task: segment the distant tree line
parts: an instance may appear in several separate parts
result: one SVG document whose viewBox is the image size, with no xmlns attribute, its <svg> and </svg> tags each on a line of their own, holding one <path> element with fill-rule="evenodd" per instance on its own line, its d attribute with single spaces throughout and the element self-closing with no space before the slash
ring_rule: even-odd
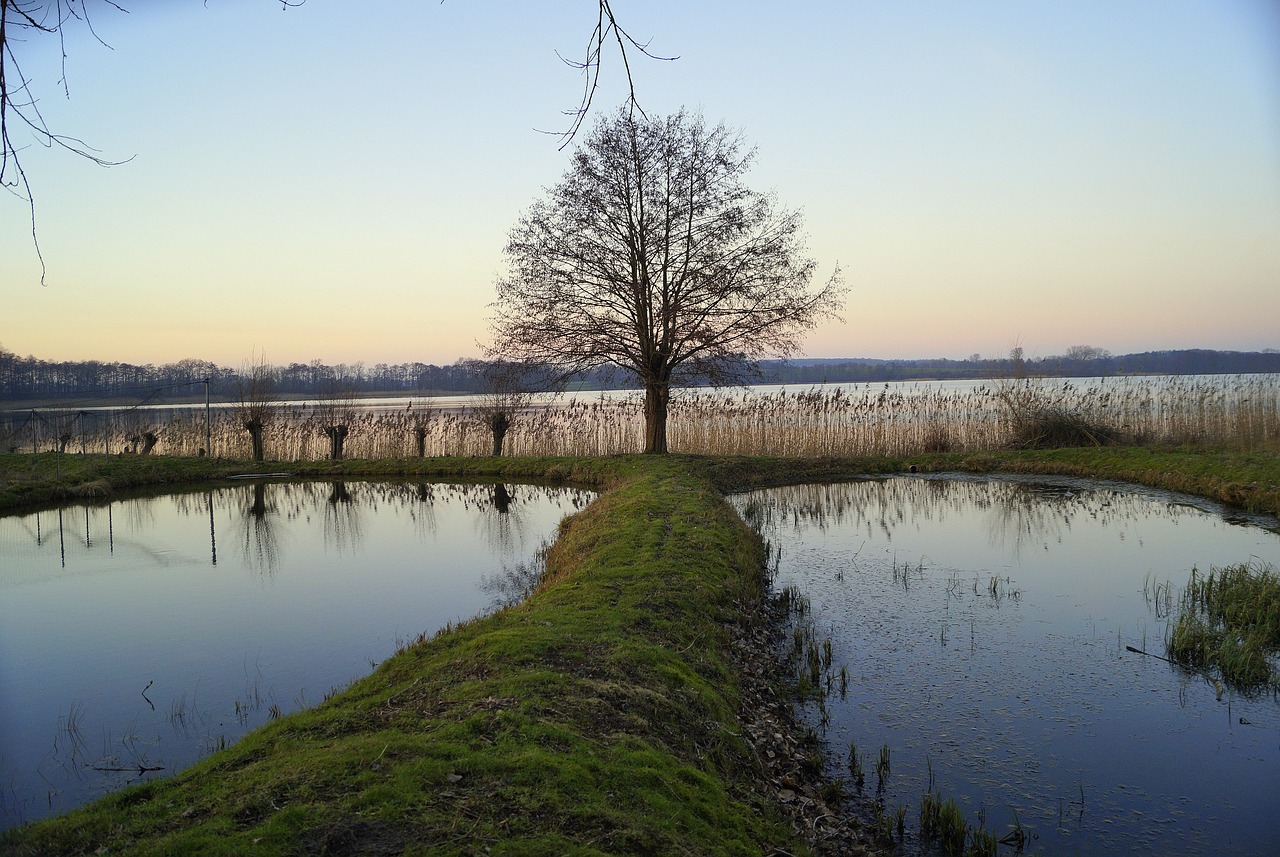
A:
<svg viewBox="0 0 1280 857">
<path fill-rule="evenodd" d="M 8 401 L 72 397 L 95 398 L 107 397 L 175 399 L 203 395 L 202 382 L 209 379 L 212 397 L 220 401 L 234 396 L 242 370 L 219 366 L 209 361 L 189 359 L 161 365 L 95 361 L 47 361 L 30 356 L 22 358 L 0 346 L 0 399 Z M 327 392 L 336 377 L 359 393 L 408 393 L 473 392 L 481 390 L 480 372 L 474 361 L 461 361 L 444 366 L 416 362 L 367 366 L 362 363 L 330 365 L 314 360 L 308 363 L 294 363 L 271 367 L 274 392 L 287 396 L 317 397 Z"/>
<path fill-rule="evenodd" d="M 762 383 L 801 385 L 834 383 L 980 379 L 1026 375 L 1045 377 L 1100 377 L 1130 374 L 1228 374 L 1280 372 L 1280 351 L 1251 352 L 1184 350 L 1115 355 L 1094 348 L 1090 357 L 1077 353 L 1041 358 L 991 358 L 900 360 L 851 359 L 768 361 L 743 366 L 744 374 Z M 209 378 L 211 395 L 215 401 L 233 400 L 242 371 L 191 358 L 160 365 L 97 361 L 51 361 L 19 356 L 0 345 L 0 401 L 117 398 L 160 402 L 203 397 L 203 381 Z M 322 398 L 332 387 L 335 377 L 357 395 L 383 394 L 416 396 L 487 392 L 486 362 L 464 359 L 442 366 L 418 362 L 367 366 L 362 363 L 329 365 L 317 360 L 271 367 L 275 394 L 295 398 Z M 566 387 L 571 390 L 597 390 L 636 387 L 635 379 L 602 370 L 575 375 Z M 690 383 L 707 383 L 694 377 Z"/>
<path fill-rule="evenodd" d="M 1087 346 L 1073 346 L 1067 354 L 1040 358 L 982 358 L 976 355 L 963 360 L 939 359 L 906 360 L 838 359 L 831 360 L 767 361 L 760 366 L 762 383 L 798 384 L 886 382 L 920 380 L 960 380 L 1016 377 L 1022 375 L 1038 377 L 1106 377 L 1124 375 L 1188 375 L 1273 373 L 1280 372 L 1280 351 L 1244 352 L 1196 349 L 1147 352 L 1117 355 Z"/>
</svg>

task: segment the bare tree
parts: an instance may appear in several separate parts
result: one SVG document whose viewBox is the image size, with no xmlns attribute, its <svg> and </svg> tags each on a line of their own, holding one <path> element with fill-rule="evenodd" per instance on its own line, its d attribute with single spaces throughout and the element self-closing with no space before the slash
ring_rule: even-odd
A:
<svg viewBox="0 0 1280 857">
<path fill-rule="evenodd" d="M 321 432 L 326 435 L 330 443 L 330 460 L 342 460 L 344 453 L 344 445 L 355 415 L 356 393 L 355 381 L 338 368 L 328 371 L 321 381 L 319 401 L 316 410 Z"/>
<path fill-rule="evenodd" d="M 250 436 L 252 445 L 252 456 L 254 461 L 263 461 L 265 456 L 264 439 L 265 429 L 274 421 L 280 407 L 275 398 L 275 372 L 262 355 L 254 355 L 242 368 L 236 380 L 237 395 L 236 416 Z"/>
<path fill-rule="evenodd" d="M 1072 360 L 1087 361 L 1105 359 L 1112 356 L 1109 350 L 1088 345 L 1074 345 L 1068 347 L 1064 355 L 1065 359 Z"/>
<path fill-rule="evenodd" d="M 845 291 L 838 268 L 820 288 L 810 286 L 817 264 L 806 255 L 800 213 L 779 210 L 772 196 L 749 189 L 742 181 L 754 155 L 724 124 L 712 128 L 684 112 L 666 118 L 640 117 L 625 107 L 599 123 L 574 155 L 571 168 L 543 201 L 535 202 L 512 229 L 506 249 L 509 273 L 498 280 L 490 352 L 521 360 L 543 362 L 569 372 L 608 365 L 634 374 L 645 388 L 645 452 L 666 453 L 668 400 L 672 383 L 687 372 L 720 383 L 741 379 L 744 367 L 765 356 L 787 356 L 797 349 L 801 333 L 838 311 Z"/>
<path fill-rule="evenodd" d="M 420 458 L 426 456 L 426 439 L 431 429 L 431 424 L 436 414 L 428 402 L 418 402 L 418 407 L 414 409 L 414 403 L 412 399 L 405 410 L 408 415 L 408 422 L 412 430 L 414 438 L 416 455 Z"/>
<path fill-rule="evenodd" d="M 598 86 L 603 57 L 607 45 L 611 42 L 616 43 L 620 60 L 626 73 L 629 105 L 640 110 L 628 54 L 629 48 L 650 59 L 665 61 L 673 61 L 679 57 L 660 56 L 650 51 L 648 42 L 641 43 L 619 24 L 612 9 L 610 0 L 598 0 L 598 14 L 597 21 L 588 41 L 584 57 L 581 61 L 560 57 L 569 66 L 582 72 L 584 83 L 583 94 L 578 108 L 564 112 L 571 120 L 569 127 L 563 132 L 554 132 L 561 140 L 561 148 L 568 146 L 574 139 L 588 115 Z"/>
<path fill-rule="evenodd" d="M 104 166 L 113 166 L 124 162 L 105 159 L 84 141 L 51 131 L 39 109 L 37 98 L 13 51 L 13 43 L 29 35 L 57 36 L 62 48 L 62 85 L 64 93 L 69 96 L 66 69 L 65 28 L 72 23 L 80 23 L 93 32 L 89 0 L 0 0 L 0 184 L 26 202 L 29 210 L 33 245 L 41 265 L 43 284 L 45 267 L 38 241 L 34 195 L 19 155 L 22 147 L 15 143 L 11 133 L 14 125 L 26 127 L 41 146 L 60 148 Z M 112 0 L 100 0 L 105 6 L 120 9 Z"/>
<path fill-rule="evenodd" d="M 501 456 L 506 435 L 520 416 L 528 412 L 535 393 L 550 391 L 556 384 L 555 373 L 544 366 L 500 359 L 486 362 L 477 367 L 482 381 L 482 391 L 474 411 L 476 417 L 490 431 L 492 438 L 492 455 Z"/>
</svg>

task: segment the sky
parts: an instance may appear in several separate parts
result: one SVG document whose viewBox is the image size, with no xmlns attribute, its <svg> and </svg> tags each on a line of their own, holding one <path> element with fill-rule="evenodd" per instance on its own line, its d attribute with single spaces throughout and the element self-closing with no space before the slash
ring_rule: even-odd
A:
<svg viewBox="0 0 1280 857">
<path fill-rule="evenodd" d="M 995 357 L 1021 346 L 1028 356 L 1051 356 L 1083 343 L 1118 353 L 1183 348 L 1280 349 L 1280 4 L 1273 0 L 1078 0 L 1068 3 L 850 1 L 816 4 L 613 0 L 619 22 L 668 62 L 629 56 L 640 107 L 655 116 L 686 108 L 738 129 L 758 153 L 748 183 L 805 214 L 809 250 L 823 279 L 839 264 L 850 289 L 841 322 L 824 323 L 805 338 L 803 354 L 813 357 L 936 358 Z M 162 364 L 192 357 L 235 368 L 259 354 L 271 363 L 446 363 L 480 354 L 508 233 L 522 212 L 563 176 L 570 158 L 555 135 L 581 97 L 582 77 L 559 57 L 582 57 L 596 17 L 592 0 L 531 3 L 312 0 L 286 11 L 274 0 L 120 0 L 127 14 L 89 0 L 97 42 L 83 25 L 67 28 L 65 80 L 57 40 L 31 38 L 13 47 L 49 126 L 125 163 L 107 169 L 32 140 L 20 154 L 34 193 L 45 285 L 24 200 L 0 193 L 0 346 L 25 357 Z M 626 76 L 616 53 L 606 53 L 592 118 L 612 111 L 626 96 Z"/>
</svg>

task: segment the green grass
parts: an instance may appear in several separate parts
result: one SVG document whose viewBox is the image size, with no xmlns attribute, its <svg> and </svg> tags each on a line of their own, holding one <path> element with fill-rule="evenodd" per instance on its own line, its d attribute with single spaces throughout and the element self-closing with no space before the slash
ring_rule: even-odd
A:
<svg viewBox="0 0 1280 857">
<path fill-rule="evenodd" d="M 616 485 L 567 524 L 547 557 L 549 581 L 526 603 L 415 644 L 327 703 L 277 720 L 173 778 L 113 794 L 87 807 L 0 837 L 0 852 L 13 853 L 238 854 L 313 853 L 376 844 L 380 853 L 493 854 L 758 854 L 772 846 L 802 851 L 764 791 L 758 763 L 739 732 L 738 680 L 728 654 L 732 626 L 762 619 L 764 547 L 711 486 L 677 461 L 648 458 L 598 465 L 595 480 Z M 547 475 L 558 468 L 526 463 L 517 466 Z"/>
<path fill-rule="evenodd" d="M 1258 511 L 1280 512 L 1280 462 L 1272 456 L 1112 448 L 925 455 L 909 458 L 807 459 L 620 456 L 605 458 L 454 458 L 262 464 L 139 456 L 0 455 L 0 512 L 78 499 L 100 500 L 132 492 L 212 482 L 243 472 L 287 472 L 298 477 L 422 477 L 566 482 L 605 489 L 595 502 L 567 522 L 549 553 L 547 581 L 527 602 L 414 644 L 344 692 L 313 708 L 277 720 L 174 777 L 125 790 L 65 815 L 0 835 L 0 854 L 117 854 L 715 854 L 806 853 L 765 783 L 764 769 L 743 737 L 741 680 L 731 653 L 731 637 L 764 621 L 764 547 L 720 495 L 727 490 L 900 471 L 1012 471 L 1101 476 L 1201 494 Z"/>
<path fill-rule="evenodd" d="M 1194 570 L 1182 596 L 1179 615 L 1169 627 L 1168 649 L 1171 659 L 1194 668 L 1219 672 L 1226 683 L 1247 691 L 1280 685 L 1280 675 L 1274 665 L 1275 655 L 1280 652 L 1280 576 L 1274 567 L 1244 563 L 1220 569 L 1213 569 L 1204 577 Z"/>
<path fill-rule="evenodd" d="M 691 458 L 723 490 L 743 490 L 808 481 L 829 481 L 865 474 L 900 473 L 914 465 L 920 472 L 1028 473 L 1112 479 L 1201 496 L 1250 511 L 1280 516 L 1280 454 L 1263 452 L 1237 452 L 1145 447 L 1103 447 L 1044 450 L 1003 450 L 979 453 L 931 453 L 898 458 L 879 457 L 794 459 L 784 458 Z"/>
<path fill-rule="evenodd" d="M 193 487 L 220 481 L 234 475 L 284 473 L 301 478 L 358 477 L 446 477 L 468 479 L 540 480 L 602 486 L 639 472 L 635 458 L 497 458 L 489 457 L 290 462 L 258 462 L 187 457 L 58 454 L 50 452 L 37 454 L 0 453 L 0 512 L 53 505 L 71 501 L 100 501 L 136 492 L 164 491 L 177 486 Z"/>
</svg>

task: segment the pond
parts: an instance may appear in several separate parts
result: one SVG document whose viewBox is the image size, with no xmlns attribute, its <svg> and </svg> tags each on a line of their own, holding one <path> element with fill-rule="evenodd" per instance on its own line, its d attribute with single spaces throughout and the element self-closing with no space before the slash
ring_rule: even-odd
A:
<svg viewBox="0 0 1280 857">
<path fill-rule="evenodd" d="M 279 715 L 312 705 L 370 672 L 381 661 L 422 636 L 523 598 L 560 520 L 591 500 L 589 491 L 531 486 L 340 482 L 268 483 L 257 480 L 211 490 L 0 517 L 0 828 L 60 813 L 139 779 L 169 775 Z"/>
<path fill-rule="evenodd" d="M 811 611 L 802 621 L 819 647 L 830 640 L 829 693 L 804 709 L 806 718 L 827 744 L 831 776 L 844 776 L 856 807 L 874 818 L 878 808 L 891 819 L 904 807 L 907 851 L 919 851 L 918 822 L 922 798 L 929 791 L 954 800 L 969 823 L 1003 837 L 1022 825 L 1026 854 L 1280 854 L 1280 703 L 1274 691 L 1247 695 L 1163 661 L 1165 630 L 1191 572 L 1246 562 L 1280 564 L 1277 521 L 1237 514 L 1205 501 L 1125 485 L 1064 479 L 955 477 L 943 475 L 769 489 L 733 498 L 741 511 L 780 552 L 775 587 L 800 593 Z M 866 784 L 858 795 L 849 766 L 850 744 L 855 746 Z M 881 790 L 876 764 L 887 746 L 884 784 Z"/>
</svg>

